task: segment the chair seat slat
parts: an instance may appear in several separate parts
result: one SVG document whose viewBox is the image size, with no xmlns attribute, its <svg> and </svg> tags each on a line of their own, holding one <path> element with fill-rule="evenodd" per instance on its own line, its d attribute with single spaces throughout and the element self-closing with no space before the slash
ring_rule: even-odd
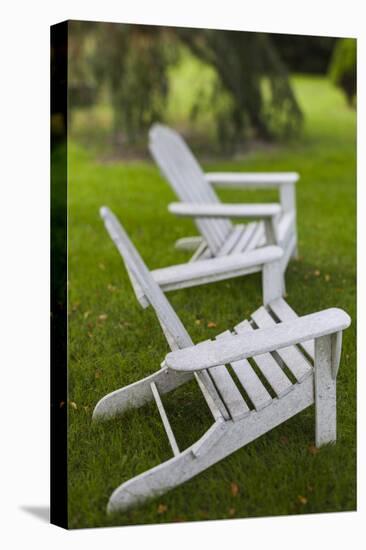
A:
<svg viewBox="0 0 366 550">
<path fill-rule="evenodd" d="M 221 365 L 207 369 L 214 382 L 233 420 L 239 420 L 249 414 L 250 410 L 228 371 L 224 365 Z"/>
<path fill-rule="evenodd" d="M 272 311 L 280 321 L 289 321 L 298 318 L 297 314 L 286 301 L 281 298 L 271 302 L 270 307 Z M 308 354 L 313 360 L 315 355 L 314 348 L 314 340 L 310 341 L 302 342 L 301 346 Z"/>
<path fill-rule="evenodd" d="M 280 349 L 276 352 L 280 358 L 290 370 L 295 377 L 297 381 L 301 382 L 303 380 L 312 373 L 312 368 L 306 358 L 296 346 L 290 346 L 285 348 Z M 253 319 L 259 328 L 268 328 L 277 324 L 263 306 L 251 315 Z"/>
<path fill-rule="evenodd" d="M 292 383 L 269 352 L 252 357 L 253 361 L 258 367 L 262 374 L 279 398 L 287 394 L 293 387 Z M 255 330 L 248 321 L 244 321 L 235 327 L 236 332 L 242 332 L 245 330 Z"/>
<path fill-rule="evenodd" d="M 253 404 L 256 410 L 260 410 L 269 404 L 273 399 L 250 364 L 248 360 L 245 359 L 231 363 L 231 366 L 240 383 L 246 392 Z M 229 337 L 232 332 L 227 331 L 216 338 L 222 338 Z"/>
</svg>

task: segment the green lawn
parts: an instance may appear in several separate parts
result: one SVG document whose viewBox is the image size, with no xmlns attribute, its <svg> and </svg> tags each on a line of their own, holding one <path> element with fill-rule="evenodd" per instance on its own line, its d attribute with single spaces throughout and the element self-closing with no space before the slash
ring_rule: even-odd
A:
<svg viewBox="0 0 366 550">
<path fill-rule="evenodd" d="M 150 269 L 186 261 L 189 256 L 173 249 L 176 238 L 196 233 L 192 221 L 173 218 L 167 211 L 167 205 L 175 196 L 151 162 L 117 162 L 104 164 L 74 141 L 69 144 L 69 519 L 70 527 L 137 524 L 354 510 L 356 505 L 355 392 L 356 266 L 355 226 L 356 206 L 355 160 L 355 113 L 348 109 L 342 95 L 323 78 L 297 77 L 294 84 L 306 121 L 303 138 L 295 144 L 254 151 L 235 161 L 228 160 L 206 163 L 204 168 L 226 170 L 298 170 L 301 176 L 297 191 L 300 260 L 290 263 L 287 273 L 288 301 L 300 315 L 333 306 L 344 308 L 352 316 L 352 326 L 344 333 L 344 346 L 338 381 L 338 442 L 314 454 L 314 408 L 310 408 L 175 490 L 132 511 L 108 518 L 104 510 L 112 490 L 129 478 L 169 458 L 171 453 L 155 404 L 130 412 L 119 419 L 96 425 L 91 423 L 92 408 L 104 394 L 133 382 L 157 370 L 168 348 L 152 310 L 142 310 L 136 301 L 122 263 L 98 216 L 98 208 L 105 203 L 117 213 Z M 236 324 L 261 304 L 260 274 L 173 293 L 167 295 L 196 343 Z M 211 420 L 202 396 L 193 382 L 163 398 L 180 446 L 184 448 L 202 435 Z M 220 194 L 224 200 L 246 201 L 276 200 L 275 191 L 231 191 Z M 239 489 L 236 495 L 232 490 L 233 482 Z M 209 329 L 210 321 L 218 326 Z"/>
</svg>

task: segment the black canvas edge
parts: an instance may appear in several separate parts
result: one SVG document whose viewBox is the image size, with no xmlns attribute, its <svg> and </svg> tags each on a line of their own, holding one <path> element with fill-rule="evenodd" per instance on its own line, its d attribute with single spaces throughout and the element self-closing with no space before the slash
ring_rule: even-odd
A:
<svg viewBox="0 0 366 550">
<path fill-rule="evenodd" d="M 68 40 L 68 21 L 51 26 L 50 30 L 51 80 L 50 84 L 51 90 L 51 248 L 50 253 L 51 275 L 51 382 L 50 386 L 51 400 L 51 430 L 50 439 L 51 443 L 50 522 L 64 528 L 68 528 L 67 469 L 67 110 Z"/>
</svg>

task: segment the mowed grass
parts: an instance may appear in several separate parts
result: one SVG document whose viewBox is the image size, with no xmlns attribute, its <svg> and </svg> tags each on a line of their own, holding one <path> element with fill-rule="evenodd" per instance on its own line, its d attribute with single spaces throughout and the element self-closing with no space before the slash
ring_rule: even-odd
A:
<svg viewBox="0 0 366 550">
<path fill-rule="evenodd" d="M 177 238 L 198 233 L 190 220 L 176 219 L 167 212 L 167 204 L 176 198 L 152 162 L 139 162 L 103 164 L 72 141 L 69 145 L 69 447 L 69 524 L 72 528 L 298 514 L 354 510 L 356 505 L 355 381 L 356 357 L 356 311 L 355 307 L 356 277 L 355 217 L 356 212 L 355 151 L 355 113 L 347 108 L 343 97 L 323 78 L 297 77 L 293 83 L 305 115 L 304 137 L 295 144 L 250 153 L 234 161 L 227 160 L 205 163 L 205 168 L 212 170 L 298 170 L 302 176 L 297 188 L 300 260 L 290 262 L 287 274 L 288 301 L 300 315 L 333 306 L 344 308 L 352 316 L 352 326 L 345 332 L 341 365 L 338 378 L 338 439 L 336 445 L 314 450 L 314 407 L 306 410 L 176 489 L 131 511 L 108 517 L 105 510 L 110 494 L 119 484 L 171 457 L 171 451 L 154 402 L 107 423 L 93 424 L 91 420 L 94 405 L 106 393 L 131 383 L 157 370 L 169 348 L 151 308 L 144 310 L 137 303 L 121 260 L 98 215 L 99 206 L 108 205 L 117 214 L 149 267 L 155 268 L 186 261 L 190 255 L 174 250 L 173 243 Z M 195 342 L 212 337 L 242 320 L 262 303 L 260 274 L 167 294 Z M 184 448 L 196 440 L 211 423 L 210 412 L 193 381 L 163 399 L 180 447 Z M 222 200 L 245 201 L 276 200 L 276 191 L 239 191 L 221 192 Z"/>
</svg>

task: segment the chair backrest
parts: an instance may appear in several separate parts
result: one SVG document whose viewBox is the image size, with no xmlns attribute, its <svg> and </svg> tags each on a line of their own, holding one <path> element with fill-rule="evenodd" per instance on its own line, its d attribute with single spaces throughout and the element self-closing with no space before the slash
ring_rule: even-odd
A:
<svg viewBox="0 0 366 550">
<path fill-rule="evenodd" d="M 105 226 L 116 246 L 124 262 L 137 297 L 146 307 L 146 301 L 153 307 L 158 318 L 161 324 L 169 344 L 173 348 L 185 348 L 193 345 L 191 338 L 176 313 L 158 284 L 156 283 L 147 267 L 122 226 L 114 214 L 106 207 L 100 208 L 100 214 L 104 221 Z M 141 300 L 141 292 L 145 298 L 145 302 Z"/>
<path fill-rule="evenodd" d="M 182 202 L 201 203 L 220 203 L 215 192 L 207 181 L 201 168 L 187 145 L 179 134 L 173 130 L 161 124 L 154 124 L 149 131 L 149 149 L 164 176 L 172 186 L 176 194 Z M 209 246 L 210 250 L 214 254 L 221 248 L 233 227 L 229 220 L 221 219 L 201 219 L 195 219 L 196 225 Z"/>
</svg>

